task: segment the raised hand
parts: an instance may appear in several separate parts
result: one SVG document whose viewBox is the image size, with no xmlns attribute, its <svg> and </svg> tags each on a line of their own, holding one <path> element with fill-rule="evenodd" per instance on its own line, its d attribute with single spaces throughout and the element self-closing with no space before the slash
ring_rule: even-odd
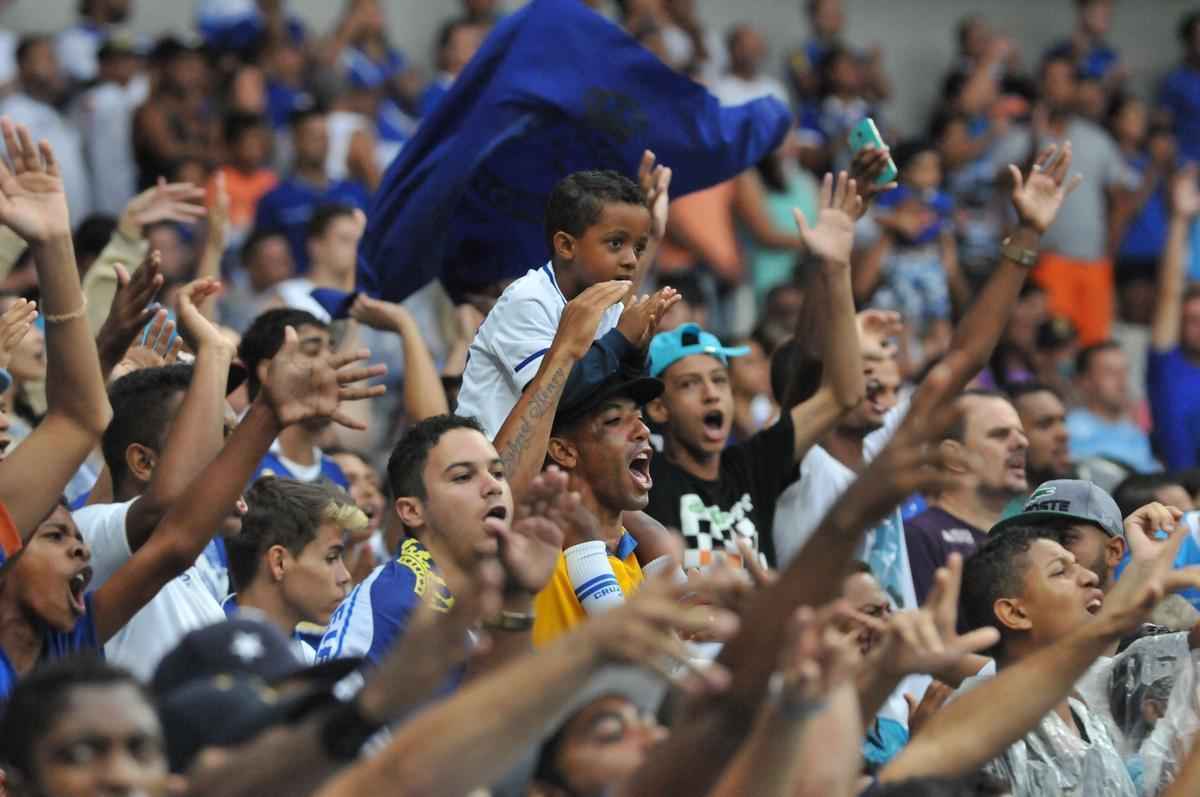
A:
<svg viewBox="0 0 1200 797">
<path fill-rule="evenodd" d="M 1010 163 L 1009 170 L 1013 181 L 1012 202 L 1021 221 L 1039 233 L 1044 233 L 1054 221 L 1065 199 L 1082 181 L 1082 175 L 1075 175 L 1068 180 L 1072 158 L 1072 146 L 1068 140 L 1059 152 L 1056 145 L 1050 145 L 1039 154 L 1027 178 L 1023 178 L 1018 168 Z"/>
<path fill-rule="evenodd" d="M 779 666 L 770 683 L 770 691 L 773 698 L 800 711 L 817 709 L 834 689 L 854 678 L 861 664 L 855 645 L 851 637 L 838 630 L 834 623 L 835 618 L 846 611 L 845 603 L 840 600 L 818 612 L 808 607 L 802 607 L 797 610 L 787 630 L 787 637 L 781 651 Z"/>
<path fill-rule="evenodd" d="M 553 345 L 563 347 L 573 359 L 579 360 L 587 353 L 595 339 L 604 312 L 622 299 L 630 289 L 631 283 L 625 280 L 598 283 L 589 287 L 567 303 L 559 322 Z"/>
<path fill-rule="evenodd" d="M 1131 552 L 1131 561 L 1114 588 L 1106 595 L 1101 609 L 1095 620 L 1104 634 L 1116 638 L 1137 628 L 1165 595 L 1189 588 L 1200 588 L 1200 565 L 1175 569 L 1174 564 L 1179 548 L 1190 532 L 1186 524 L 1174 523 L 1171 529 L 1163 529 L 1168 534 L 1165 540 L 1154 539 L 1152 530 L 1147 534 L 1147 522 L 1126 523 L 1127 542 Z"/>
<path fill-rule="evenodd" d="M 835 180 L 832 174 L 827 173 L 823 180 L 820 195 L 818 223 L 815 227 L 810 227 L 803 214 L 798 210 L 793 211 L 794 218 L 808 252 L 827 262 L 848 265 L 853 242 L 854 222 L 861 213 L 863 199 L 858 196 L 856 181 L 848 177 L 846 172 L 840 172 Z"/>
<path fill-rule="evenodd" d="M 859 312 L 856 317 L 860 342 L 864 350 L 874 353 L 891 354 L 896 348 L 894 339 L 904 332 L 903 319 L 898 312 L 871 309 Z"/>
<path fill-rule="evenodd" d="M 0 368 L 6 368 L 11 361 L 14 351 L 31 328 L 37 317 L 37 303 L 18 298 L 0 318 Z"/>
<path fill-rule="evenodd" d="M 129 346 L 120 359 L 111 370 L 110 381 L 114 381 L 131 372 L 148 368 L 162 367 L 176 362 L 183 345 L 182 337 L 175 335 L 177 325 L 168 318 L 167 310 L 159 310 L 153 314 L 151 322 L 145 329 L 144 338 L 139 342 Z"/>
<path fill-rule="evenodd" d="M 1176 215 L 1190 219 L 1200 214 L 1200 187 L 1197 183 L 1197 168 L 1195 163 L 1191 163 L 1181 168 L 1171 179 L 1170 186 L 1171 209 Z"/>
<path fill-rule="evenodd" d="M 877 195 L 896 188 L 898 184 L 894 181 L 880 185 L 875 182 L 888 166 L 890 158 L 890 148 L 878 148 L 873 145 L 868 145 L 855 153 L 849 168 L 850 176 L 855 182 L 858 194 L 862 201 L 856 220 L 864 213 Z"/>
<path fill-rule="evenodd" d="M 42 243 L 56 236 L 71 236 L 71 228 L 66 196 L 56 160 L 48 142 L 44 140 L 35 145 L 28 129 L 23 125 L 16 125 L 7 117 L 0 119 L 0 132 L 4 141 L 10 167 L 0 160 L 0 223 L 5 224 L 30 244 Z"/>
<path fill-rule="evenodd" d="M 638 180 L 650 211 L 652 220 L 650 234 L 652 238 L 660 240 L 665 236 L 669 202 L 669 187 L 672 175 L 672 169 L 659 165 L 655 165 L 655 155 L 647 149 L 643 154 L 639 167 Z"/>
<path fill-rule="evenodd" d="M 641 349 L 646 348 L 657 331 L 658 324 L 667 311 L 682 298 L 674 288 L 666 287 L 651 295 L 647 295 L 637 298 L 631 298 L 621 316 L 617 328 L 634 347 Z"/>
<path fill-rule="evenodd" d="M 955 690 L 949 686 L 935 679 L 929 683 L 919 704 L 911 695 L 905 693 L 904 697 L 908 707 L 908 724 L 910 737 L 915 736 L 928 721 L 952 698 Z"/>
<path fill-rule="evenodd" d="M 500 560 L 507 574 L 509 589 L 518 588 L 532 594 L 540 592 L 551 579 L 563 548 L 563 531 L 550 510 L 568 497 L 567 475 L 556 467 L 552 467 L 532 481 L 521 504 L 517 506 L 514 521 L 507 530 L 497 525 L 492 530 L 498 538 Z"/>
<path fill-rule="evenodd" d="M 672 680 L 682 667 L 694 675 L 680 684 L 690 692 L 717 691 L 728 685 L 730 673 L 715 662 L 699 669 L 691 661 L 688 649 L 680 637 L 705 633 L 718 639 L 727 639 L 737 632 L 739 621 L 734 613 L 711 606 L 687 606 L 680 601 L 687 593 L 698 590 L 719 594 L 739 585 L 732 570 L 718 568 L 706 576 L 680 584 L 665 576 L 650 578 L 623 604 L 600 615 L 590 617 L 576 632 L 575 640 L 590 646 L 593 654 L 601 660 L 639 665 Z"/>
<path fill-rule="evenodd" d="M 189 183 L 169 183 L 161 176 L 157 184 L 134 197 L 126 206 L 119 221 L 118 230 L 127 237 L 137 239 L 146 225 L 161 221 L 172 221 L 187 224 L 191 224 L 204 217 L 207 211 L 204 205 L 204 189 Z"/>
<path fill-rule="evenodd" d="M 161 260 L 158 250 L 151 250 L 147 255 L 137 272 L 131 277 L 123 265 L 116 264 L 117 289 L 114 295 L 109 314 L 97 334 L 96 343 L 104 371 L 110 371 L 122 359 L 136 338 L 154 315 L 155 309 L 150 305 L 165 281 L 159 272 Z"/>
<path fill-rule="evenodd" d="M 232 350 L 231 342 L 221 333 L 218 327 L 206 318 L 199 309 L 199 305 L 207 299 L 219 295 L 222 289 L 220 281 L 210 278 L 201 278 L 190 283 L 177 293 L 176 312 L 181 337 L 193 354 L 198 354 L 202 348 L 214 347 Z"/>
<path fill-rule="evenodd" d="M 388 302 L 370 297 L 364 294 L 357 294 L 350 310 L 350 316 L 361 323 L 374 329 L 395 332 L 400 332 L 415 322 L 408 310 L 399 304 Z"/>
<path fill-rule="evenodd" d="M 999 632 L 993 627 L 981 628 L 960 636 L 957 632 L 958 604 L 962 572 L 962 557 L 956 553 L 950 556 L 947 566 L 937 570 L 933 587 L 921 609 L 893 613 L 886 622 L 856 612 L 855 620 L 882 634 L 882 641 L 872 656 L 879 666 L 898 676 L 920 673 L 940 672 L 952 667 L 964 656 L 986 650 L 999 641 Z"/>
<path fill-rule="evenodd" d="M 328 419 L 346 428 L 362 430 L 367 426 L 339 410 L 341 402 L 378 397 L 386 391 L 383 385 L 367 386 L 358 384 L 386 373 L 386 365 L 348 367 L 355 363 L 364 361 L 371 355 L 367 349 L 321 357 L 309 356 L 301 353 L 297 331 L 290 326 L 285 329 L 285 341 L 278 354 L 272 359 L 262 394 L 263 400 L 270 406 L 280 426 L 285 427 L 312 419 Z"/>
<path fill-rule="evenodd" d="M 1162 531 L 1169 534 L 1175 530 L 1177 523 L 1183 516 L 1183 512 L 1179 509 L 1156 502 L 1152 502 L 1137 509 L 1124 520 L 1125 535 L 1131 550 L 1131 557 L 1135 557 L 1139 560 L 1152 560 L 1158 555 L 1159 551 L 1166 542 L 1156 539 L 1157 532 Z"/>
</svg>

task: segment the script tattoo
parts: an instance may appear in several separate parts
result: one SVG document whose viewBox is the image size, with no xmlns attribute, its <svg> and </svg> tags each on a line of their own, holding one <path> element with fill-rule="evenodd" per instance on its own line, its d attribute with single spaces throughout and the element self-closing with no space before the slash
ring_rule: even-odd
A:
<svg viewBox="0 0 1200 797">
<path fill-rule="evenodd" d="M 536 389 L 521 419 L 521 424 L 513 439 L 501 453 L 501 459 L 510 478 L 513 474 L 513 469 L 527 447 L 538 421 L 548 413 L 556 411 L 559 399 L 571 369 L 571 365 L 561 365 L 553 372 L 545 385 Z"/>
</svg>

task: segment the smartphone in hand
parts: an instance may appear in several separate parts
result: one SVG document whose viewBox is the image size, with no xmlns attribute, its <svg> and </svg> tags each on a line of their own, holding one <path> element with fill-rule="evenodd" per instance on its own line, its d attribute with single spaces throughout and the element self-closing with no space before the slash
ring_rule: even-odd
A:
<svg viewBox="0 0 1200 797">
<path fill-rule="evenodd" d="M 864 119 L 849 132 L 849 142 L 852 154 L 856 154 L 861 150 L 869 146 L 873 146 L 880 149 L 885 148 L 886 146 L 873 120 L 869 117 Z M 878 185 L 885 185 L 896 179 L 898 171 L 893 160 L 889 157 L 887 166 L 874 182 Z"/>
</svg>

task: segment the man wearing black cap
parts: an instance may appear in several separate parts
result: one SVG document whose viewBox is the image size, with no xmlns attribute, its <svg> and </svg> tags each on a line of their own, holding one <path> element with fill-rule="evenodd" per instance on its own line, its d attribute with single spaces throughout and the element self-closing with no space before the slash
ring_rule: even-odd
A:
<svg viewBox="0 0 1200 797">
<path fill-rule="evenodd" d="M 581 507 L 595 517 L 595 524 L 570 524 L 563 529 L 565 554 L 560 555 L 551 581 L 538 595 L 535 604 L 534 644 L 543 645 L 586 618 L 585 605 L 619 588 L 621 595 L 630 593 L 642 582 L 642 571 L 634 552 L 638 544 L 625 528 L 622 513 L 645 509 L 653 482 L 649 469 L 653 452 L 640 408 L 663 393 L 662 382 L 624 370 L 610 375 L 593 392 L 557 409 L 546 458 L 569 475 L 568 490 L 579 495 Z M 608 560 L 599 559 L 600 570 L 582 570 L 588 575 L 572 579 L 568 561 L 589 545 L 600 552 L 600 542 Z"/>
</svg>

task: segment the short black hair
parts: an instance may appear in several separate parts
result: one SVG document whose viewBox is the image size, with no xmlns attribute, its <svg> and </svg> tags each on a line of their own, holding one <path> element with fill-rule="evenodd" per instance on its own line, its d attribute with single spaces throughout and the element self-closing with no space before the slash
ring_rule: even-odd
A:
<svg viewBox="0 0 1200 797">
<path fill-rule="evenodd" d="M 1064 63 L 1071 67 L 1071 72 L 1074 77 L 1078 78 L 1078 69 L 1076 64 L 1071 55 L 1065 51 L 1056 51 L 1052 50 L 1043 57 L 1039 66 L 1038 75 L 1038 79 L 1044 79 L 1049 68 L 1056 63 Z"/>
<path fill-rule="evenodd" d="M 559 181 L 552 191 L 548 201 L 545 216 L 545 231 L 547 243 L 552 253 L 554 248 L 553 241 L 556 232 L 563 231 L 575 237 L 581 237 L 588 228 L 597 223 L 606 204 L 626 204 L 646 206 L 646 198 L 638 184 L 620 173 L 610 170 L 590 170 L 576 172 Z"/>
<path fill-rule="evenodd" d="M 1061 401 L 1061 397 L 1057 390 L 1047 384 L 1034 381 L 1015 383 L 1008 387 L 1007 394 L 1010 400 L 1015 405 L 1018 399 L 1041 392 L 1049 392 Z"/>
<path fill-rule="evenodd" d="M 1121 349 L 1120 345 L 1113 340 L 1110 339 L 1089 345 L 1083 348 L 1077 353 L 1075 361 L 1075 373 L 1081 376 L 1087 373 L 1096 355 L 1108 351 Z"/>
<path fill-rule="evenodd" d="M 1190 47 L 1193 38 L 1193 34 L 1196 27 L 1200 22 L 1200 11 L 1192 11 L 1181 18 L 1177 31 L 1180 42 L 1186 47 Z"/>
<path fill-rule="evenodd" d="M 323 118 L 327 116 L 327 109 L 321 104 L 313 101 L 309 101 L 300 105 L 291 112 L 288 118 L 289 125 L 293 131 L 300 127 L 309 120 L 313 118 L 319 117 Z"/>
<path fill-rule="evenodd" d="M 931 120 L 928 133 L 930 141 L 936 145 L 940 145 L 951 126 L 960 123 L 965 125 L 969 123 L 969 118 L 961 112 L 943 109 L 937 112 Z"/>
<path fill-rule="evenodd" d="M 484 429 L 475 418 L 448 414 L 428 418 L 409 428 L 397 443 L 389 458 L 387 466 L 388 485 L 393 500 L 404 497 L 426 498 L 427 493 L 423 478 L 423 471 L 430 452 L 446 433 L 458 429 L 474 430 L 487 437 Z"/>
<path fill-rule="evenodd" d="M 282 238 L 286 239 L 286 235 L 281 229 L 273 227 L 254 227 L 248 234 L 240 249 L 240 259 L 243 267 L 247 269 L 257 254 L 258 248 L 265 242 L 273 238 Z"/>
<path fill-rule="evenodd" d="M 106 247 L 117 227 L 117 221 L 115 217 L 104 214 L 93 214 L 86 217 L 76 228 L 73 235 L 73 243 L 77 259 L 96 258 Z"/>
<path fill-rule="evenodd" d="M 232 590 L 248 589 L 256 577 L 261 559 L 275 545 L 284 546 L 293 556 L 299 556 L 303 549 L 316 538 L 321 524 L 327 520 L 336 520 L 341 507 L 354 508 L 353 500 L 343 490 L 327 482 L 306 483 L 290 479 L 266 476 L 257 480 L 246 493 L 247 514 L 243 517 L 240 533 L 225 539 Z"/>
<path fill-rule="evenodd" d="M 1147 474 L 1135 473 L 1128 476 L 1117 485 L 1112 494 L 1123 517 L 1127 517 L 1139 508 L 1158 499 L 1155 496 L 1158 490 L 1168 486 L 1178 485 L 1186 489 L 1180 479 L 1173 474 L 1160 472 Z"/>
<path fill-rule="evenodd" d="M 1024 558 L 1036 540 L 1049 539 L 1058 542 L 1059 538 L 1052 530 L 1028 524 L 1021 524 L 1004 528 L 988 536 L 984 543 L 964 562 L 960 598 L 960 615 L 966 628 L 975 629 L 993 626 L 1000 630 L 1001 639 L 993 649 L 993 653 L 1002 650 L 1005 630 L 998 622 L 994 612 L 994 603 L 1001 598 L 1023 595 L 1026 564 Z"/>
<path fill-rule="evenodd" d="M 239 356 L 247 370 L 247 389 L 251 399 L 255 399 L 262 385 L 256 371 L 261 362 L 272 359 L 282 347 L 285 339 L 285 330 L 289 325 L 298 330 L 303 326 L 313 326 L 324 330 L 329 327 L 326 323 L 307 311 L 289 308 L 279 308 L 265 311 L 255 319 L 243 335 L 239 348 Z"/>
<path fill-rule="evenodd" d="M 144 686 L 129 672 L 108 663 L 98 656 L 85 654 L 73 656 L 49 662 L 19 680 L 7 700 L 0 721 L 0 759 L 6 768 L 11 768 L 23 778 L 38 784 L 41 776 L 36 770 L 36 748 L 70 707 L 72 691 L 79 688 L 121 686 L 131 686 L 150 706 L 155 705 Z"/>
<path fill-rule="evenodd" d="M 920 154 L 928 152 L 937 154 L 938 151 L 933 141 L 923 138 L 910 138 L 897 145 L 892 151 L 892 156 L 898 170 L 902 174 Z"/>
<path fill-rule="evenodd" d="M 355 209 L 349 205 L 337 203 L 329 203 L 317 207 L 309 221 L 306 230 L 306 240 L 318 239 L 324 236 L 333 222 L 340 218 L 345 217 L 353 218 Z"/>
<path fill-rule="evenodd" d="M 102 435 L 101 447 L 103 456 L 110 473 L 114 491 L 120 489 L 129 475 L 126 463 L 126 451 L 131 444 L 140 444 L 161 454 L 174 413 L 169 411 L 171 398 L 177 394 L 186 392 L 193 376 L 193 365 L 177 363 L 168 366 L 139 369 L 123 376 L 112 384 L 109 390 L 109 400 L 113 410 L 112 419 Z"/>
<path fill-rule="evenodd" d="M 232 145 L 248 132 L 256 130 L 269 131 L 269 126 L 265 117 L 260 114 L 241 111 L 234 111 L 227 114 L 223 121 L 223 137 L 226 145 Z"/>
</svg>

